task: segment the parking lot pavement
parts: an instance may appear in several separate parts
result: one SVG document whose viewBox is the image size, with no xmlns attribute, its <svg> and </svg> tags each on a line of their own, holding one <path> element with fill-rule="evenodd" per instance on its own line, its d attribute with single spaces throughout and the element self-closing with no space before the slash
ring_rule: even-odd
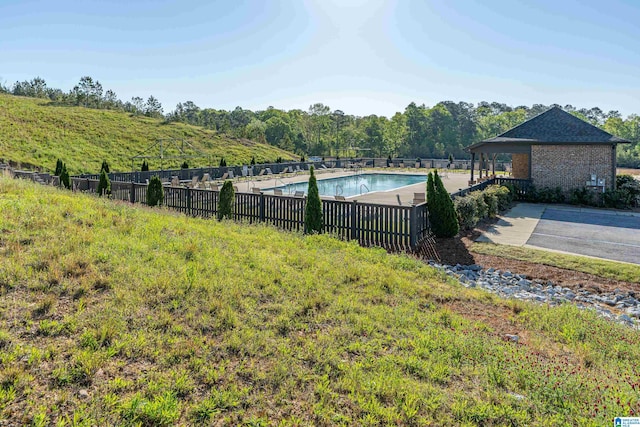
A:
<svg viewBox="0 0 640 427">
<path fill-rule="evenodd" d="M 566 207 L 547 207 L 541 217 L 526 244 L 530 246 L 619 261 L 640 264 L 640 215 L 626 212 L 608 211 L 593 209 L 582 209 Z"/>
</svg>

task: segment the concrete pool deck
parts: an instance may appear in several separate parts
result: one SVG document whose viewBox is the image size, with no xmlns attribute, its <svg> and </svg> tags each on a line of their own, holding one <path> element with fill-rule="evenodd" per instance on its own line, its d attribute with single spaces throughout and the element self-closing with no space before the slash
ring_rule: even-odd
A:
<svg viewBox="0 0 640 427">
<path fill-rule="evenodd" d="M 360 202 L 383 204 L 398 205 L 398 196 L 403 205 L 410 205 L 414 197 L 414 193 L 426 193 L 426 182 L 427 174 L 432 169 L 365 169 L 357 173 L 366 174 L 370 173 L 383 174 L 401 174 L 424 175 L 424 182 L 386 191 L 373 192 L 345 198 L 350 201 L 356 200 Z M 257 178 L 235 181 L 234 185 L 242 192 L 251 192 L 254 187 L 262 189 L 281 186 L 291 183 L 307 182 L 309 178 L 308 171 L 285 177 L 273 176 L 259 180 Z M 441 175 L 444 186 L 451 193 L 455 192 L 468 186 L 469 172 L 449 172 Z M 353 170 L 334 169 L 332 170 L 322 170 L 315 174 L 318 180 L 351 176 L 355 175 Z M 324 198 L 333 200 L 334 196 L 321 196 Z"/>
</svg>

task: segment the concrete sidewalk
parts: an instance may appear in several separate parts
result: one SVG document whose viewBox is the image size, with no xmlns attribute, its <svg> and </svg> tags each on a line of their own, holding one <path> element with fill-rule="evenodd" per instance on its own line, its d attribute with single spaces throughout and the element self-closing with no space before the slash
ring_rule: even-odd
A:
<svg viewBox="0 0 640 427">
<path fill-rule="evenodd" d="M 519 246 L 524 246 L 531 236 L 547 206 L 542 204 L 519 203 L 503 215 L 499 216 L 499 220 L 477 239 L 478 242 L 487 242 L 506 245 Z"/>
</svg>

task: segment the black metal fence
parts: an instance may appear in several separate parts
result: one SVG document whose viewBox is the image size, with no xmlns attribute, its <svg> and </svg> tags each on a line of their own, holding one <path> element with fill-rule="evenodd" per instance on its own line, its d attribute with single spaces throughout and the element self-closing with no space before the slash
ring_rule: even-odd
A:
<svg viewBox="0 0 640 427">
<path fill-rule="evenodd" d="M 402 206 L 361 203 L 354 201 L 322 200 L 323 211 L 324 231 L 345 240 L 355 240 L 364 246 L 380 246 L 389 250 L 412 250 L 427 235 L 429 227 L 426 203 L 413 206 Z M 250 223 L 263 222 L 288 231 L 302 231 L 304 227 L 304 211 L 307 198 L 236 192 L 232 219 Z M 213 190 L 166 186 L 164 190 L 163 206 L 191 216 L 207 218 L 216 217 L 218 211 L 219 191 Z M 146 203 L 147 184 L 112 181 L 111 186 L 111 198 L 136 203 Z M 72 182 L 74 190 L 81 191 L 96 192 L 99 180 L 73 177 Z"/>
<path fill-rule="evenodd" d="M 287 168 L 294 171 L 298 170 L 308 170 L 311 165 L 318 169 L 328 168 L 332 169 L 339 168 L 368 167 L 383 168 L 387 167 L 402 168 L 432 168 L 441 169 L 449 167 L 453 169 L 470 169 L 470 160 L 455 160 L 451 165 L 447 159 L 425 159 L 417 161 L 419 159 L 403 159 L 399 158 L 390 160 L 383 158 L 359 158 L 355 159 L 331 159 L 320 162 L 297 162 L 221 167 L 210 167 L 183 169 L 125 172 L 113 172 L 108 174 L 111 181 L 144 183 L 153 176 L 158 176 L 162 181 L 169 182 L 174 176 L 184 181 L 197 177 L 200 181 L 206 173 L 213 179 L 219 179 L 226 173 L 233 172 L 234 176 L 252 176 L 259 175 L 262 170 L 268 169 L 274 174 L 278 174 Z M 505 170 L 511 162 L 496 162 L 496 170 Z M 80 178 L 99 179 L 99 174 L 84 174 L 76 177 Z"/>
</svg>

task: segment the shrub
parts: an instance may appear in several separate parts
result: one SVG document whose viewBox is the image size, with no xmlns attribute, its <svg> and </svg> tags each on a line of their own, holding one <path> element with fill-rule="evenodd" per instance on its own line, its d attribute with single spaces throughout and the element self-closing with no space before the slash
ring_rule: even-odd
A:
<svg viewBox="0 0 640 427">
<path fill-rule="evenodd" d="M 250 164 L 253 165 L 257 164 L 256 163 L 255 157 L 252 157 L 251 160 Z"/>
<path fill-rule="evenodd" d="M 631 175 L 618 175 L 616 178 L 616 189 L 626 192 L 629 195 L 630 199 L 631 206 L 640 206 L 640 182 Z"/>
<path fill-rule="evenodd" d="M 393 163 L 391 155 L 389 155 L 386 161 L 387 167 L 391 167 L 389 166 L 393 164 Z"/>
<path fill-rule="evenodd" d="M 432 175 L 430 172 L 427 181 L 427 203 L 431 227 L 433 232 L 436 237 L 454 237 L 459 231 L 459 225 L 455 209 L 449 193 L 445 188 L 437 172 L 435 170 Z M 429 199 L 429 193 L 431 193 L 431 197 Z"/>
<path fill-rule="evenodd" d="M 534 192 L 535 196 L 530 196 L 534 199 L 530 201 L 538 203 L 563 203 L 565 200 L 565 196 L 562 191 L 560 187 L 551 188 L 549 187 L 543 187 L 545 188 L 538 189 Z"/>
<path fill-rule="evenodd" d="M 478 221 L 482 220 L 488 217 L 488 211 L 489 209 L 484 199 L 483 193 L 479 191 L 475 191 L 466 196 L 470 198 L 474 202 L 476 206 L 476 210 Z"/>
<path fill-rule="evenodd" d="M 189 167 L 188 163 L 185 161 L 184 161 L 181 166 L 181 169 L 188 169 Z"/>
<path fill-rule="evenodd" d="M 472 229 L 476 225 L 479 220 L 477 213 L 477 205 L 473 199 L 467 196 L 459 197 L 454 200 L 454 205 L 458 221 L 461 228 L 466 229 Z"/>
<path fill-rule="evenodd" d="M 149 171 L 149 166 L 147 162 L 145 161 L 144 160 L 141 167 L 141 171 Z"/>
<path fill-rule="evenodd" d="M 323 223 L 322 203 L 320 199 L 315 175 L 313 165 L 310 168 L 310 176 L 308 184 L 307 199 L 304 216 L 304 230 L 306 234 L 322 233 Z"/>
<path fill-rule="evenodd" d="M 97 188 L 97 194 L 100 196 L 106 195 L 107 196 L 111 194 L 111 185 L 110 180 L 105 169 L 102 169 L 100 174 L 99 181 Z"/>
<path fill-rule="evenodd" d="M 147 190 L 147 205 L 152 206 L 158 206 L 162 204 L 164 196 L 162 182 L 158 176 L 153 176 L 150 180 Z"/>
<path fill-rule="evenodd" d="M 233 209 L 233 203 L 235 198 L 235 194 L 233 186 L 231 181 L 228 180 L 224 182 L 219 195 L 219 201 L 217 215 L 218 220 L 222 220 L 224 218 L 232 219 Z"/>
<path fill-rule="evenodd" d="M 582 188 L 578 188 L 571 190 L 570 196 L 570 200 L 569 200 L 571 204 L 584 205 L 592 205 L 594 201 L 593 194 L 588 188 L 584 187 Z"/>
<path fill-rule="evenodd" d="M 60 176 L 62 171 L 63 163 L 61 160 L 62 159 L 57 159 L 56 164 L 54 175 L 55 176 Z"/>
<path fill-rule="evenodd" d="M 110 171 L 110 168 L 106 160 L 103 160 L 102 164 L 101 165 L 101 172 L 104 171 L 107 173 L 111 172 Z"/>
<path fill-rule="evenodd" d="M 63 163 L 61 172 L 60 173 L 60 184 L 65 188 L 70 189 L 71 187 L 70 177 L 68 171 L 66 167 L 66 164 Z"/>
<path fill-rule="evenodd" d="M 222 157 L 220 160 L 219 166 L 222 167 L 226 167 L 227 165 L 226 160 Z"/>
<path fill-rule="evenodd" d="M 497 209 L 499 212 L 507 209 L 513 200 L 513 194 L 507 186 L 492 185 L 492 186 L 487 187 L 486 191 L 492 192 L 496 196 L 497 202 Z"/>
<path fill-rule="evenodd" d="M 301 162 L 305 162 L 305 157 L 306 156 L 302 155 L 300 161 Z"/>
<path fill-rule="evenodd" d="M 603 193 L 603 203 L 605 207 L 619 209 L 629 209 L 632 205 L 632 199 L 631 195 L 627 192 L 621 189 L 616 189 L 612 190 L 608 189 Z"/>
<path fill-rule="evenodd" d="M 493 190 L 488 189 L 481 192 L 483 196 L 484 201 L 487 206 L 487 217 L 493 218 L 497 216 L 498 210 L 498 200 L 496 195 Z"/>
</svg>

